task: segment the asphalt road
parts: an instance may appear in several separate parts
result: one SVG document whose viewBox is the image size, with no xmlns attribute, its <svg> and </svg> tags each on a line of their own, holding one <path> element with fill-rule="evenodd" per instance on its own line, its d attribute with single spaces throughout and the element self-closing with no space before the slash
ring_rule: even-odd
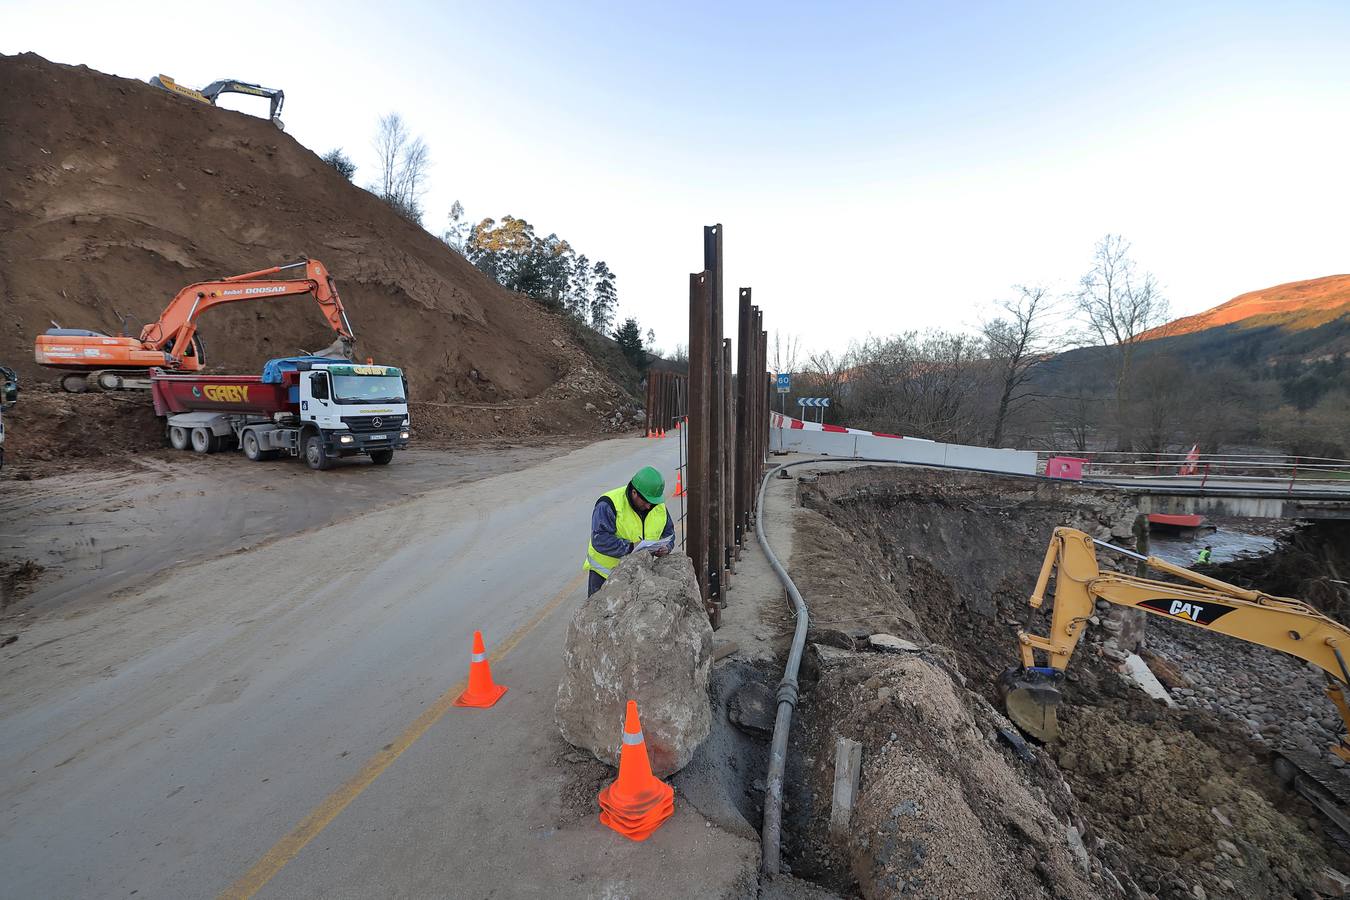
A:
<svg viewBox="0 0 1350 900">
<path fill-rule="evenodd" d="M 412 896 L 715 896 L 755 860 L 754 843 L 719 832 L 686 804 L 658 835 L 639 845 L 615 835 L 569 805 L 566 768 L 551 714 L 568 616 L 584 594 L 581 570 L 590 508 L 599 493 L 625 481 L 640 465 L 655 464 L 673 481 L 677 442 L 628 439 L 595 444 L 546 463 L 435 492 L 401 505 L 170 573 L 148 589 L 36 623 L 0 656 L 0 894 L 13 897 Z M 461 710 L 450 703 L 463 685 L 473 630 L 484 630 L 497 679 L 511 689 L 493 710 Z"/>
</svg>

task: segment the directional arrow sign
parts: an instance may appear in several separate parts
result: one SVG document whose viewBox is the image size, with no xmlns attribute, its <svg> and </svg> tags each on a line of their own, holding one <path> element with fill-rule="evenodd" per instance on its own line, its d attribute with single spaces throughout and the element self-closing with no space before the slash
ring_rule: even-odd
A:
<svg viewBox="0 0 1350 900">
<path fill-rule="evenodd" d="M 799 398 L 799 405 L 806 407 L 830 407 L 830 398 Z"/>
</svg>

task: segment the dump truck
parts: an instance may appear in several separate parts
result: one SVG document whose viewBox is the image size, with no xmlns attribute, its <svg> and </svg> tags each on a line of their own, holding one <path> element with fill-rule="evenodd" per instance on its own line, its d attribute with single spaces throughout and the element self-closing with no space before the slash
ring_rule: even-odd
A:
<svg viewBox="0 0 1350 900">
<path fill-rule="evenodd" d="M 397 450 L 407 449 L 411 437 L 405 378 L 401 370 L 391 366 L 354 363 L 322 357 L 292 357 L 269 361 L 261 375 L 216 375 L 171 373 L 157 367 L 149 373 L 155 413 L 165 419 L 167 441 L 176 449 L 207 453 L 239 448 L 249 460 L 260 461 L 286 456 L 301 456 L 312 470 L 329 469 L 338 459 L 365 454 L 377 465 L 388 465 Z"/>
</svg>

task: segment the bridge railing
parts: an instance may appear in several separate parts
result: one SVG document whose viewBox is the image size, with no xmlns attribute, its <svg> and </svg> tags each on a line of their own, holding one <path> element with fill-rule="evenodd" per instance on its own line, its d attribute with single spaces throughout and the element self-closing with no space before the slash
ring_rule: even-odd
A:
<svg viewBox="0 0 1350 900">
<path fill-rule="evenodd" d="M 1198 481 L 1203 486 L 1234 485 L 1240 482 L 1261 481 L 1264 487 L 1283 485 L 1289 490 L 1319 484 L 1350 486 L 1350 459 L 1279 454 L 1233 453 L 1227 454 L 1204 454 L 1194 457 L 1182 452 L 1144 453 L 1113 451 L 1073 452 L 1039 451 L 1039 471 L 1048 472 L 1047 461 L 1056 457 L 1082 460 L 1081 470 L 1083 478 L 1135 478 L 1152 481 L 1174 481 L 1193 485 Z"/>
</svg>

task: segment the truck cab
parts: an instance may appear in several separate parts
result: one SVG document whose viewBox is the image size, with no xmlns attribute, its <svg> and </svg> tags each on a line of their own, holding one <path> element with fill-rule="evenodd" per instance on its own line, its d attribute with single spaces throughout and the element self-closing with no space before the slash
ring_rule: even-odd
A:
<svg viewBox="0 0 1350 900">
<path fill-rule="evenodd" d="M 323 461 L 359 454 L 368 454 L 378 464 L 388 463 L 394 451 L 408 447 L 410 422 L 406 396 L 406 382 L 400 369 L 390 366 L 333 362 L 335 363 L 300 363 L 296 388 L 302 436 L 299 449 L 311 468 L 324 468 Z"/>
</svg>

